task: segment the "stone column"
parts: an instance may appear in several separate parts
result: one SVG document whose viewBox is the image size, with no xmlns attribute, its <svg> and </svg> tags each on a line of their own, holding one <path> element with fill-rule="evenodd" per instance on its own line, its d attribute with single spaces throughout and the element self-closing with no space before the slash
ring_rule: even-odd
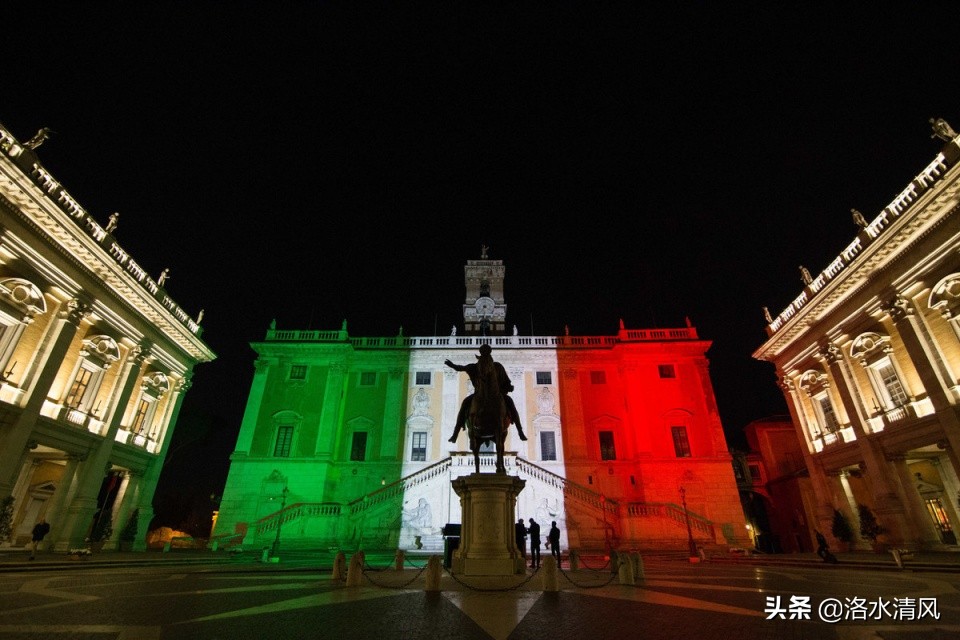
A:
<svg viewBox="0 0 960 640">
<path fill-rule="evenodd" d="M 142 474 L 134 471 L 125 471 L 123 482 L 118 492 L 115 502 L 119 506 L 115 510 L 114 539 L 115 543 L 120 543 L 120 537 L 139 501 L 140 485 Z M 138 519 L 138 531 L 143 528 L 142 519 Z"/>
<path fill-rule="evenodd" d="M 896 294 L 884 304 L 883 308 L 891 317 L 917 373 L 937 413 L 950 406 L 950 398 L 947 389 L 954 385 L 951 377 L 935 346 L 926 342 L 922 337 L 923 327 L 911 302 L 898 294 Z"/>
<path fill-rule="evenodd" d="M 46 350 L 39 358 L 39 373 L 31 386 L 31 391 L 19 415 L 6 431 L 6 435 L 0 441 L 0 497 L 11 495 L 15 480 L 20 470 L 20 462 L 29 442 L 41 410 L 51 387 L 62 365 L 64 358 L 77 331 L 84 318 L 90 313 L 90 307 L 77 299 L 71 299 L 64 304 L 50 335 Z"/>
<path fill-rule="evenodd" d="M 47 520 L 51 526 L 51 530 L 46 538 L 48 548 L 54 548 L 62 530 L 65 517 L 65 509 L 74 495 L 76 475 L 79 463 L 86 459 L 86 455 L 78 455 L 74 454 L 68 456 L 64 471 L 55 493 L 47 510 Z"/>
<path fill-rule="evenodd" d="M 832 526 L 834 503 L 831 497 L 830 487 L 822 466 L 819 461 L 811 452 L 811 446 L 810 436 L 801 407 L 801 402 L 793 382 L 781 372 L 780 379 L 780 387 L 785 397 L 786 403 L 799 439 L 803 446 L 801 447 L 806 467 L 810 477 L 814 495 L 815 513 L 811 514 L 817 523 L 817 528 L 822 531 L 830 531 Z"/>
<path fill-rule="evenodd" d="M 929 548 L 940 543 L 940 537 L 926 510 L 925 505 L 914 484 L 914 480 L 911 476 L 904 456 L 897 456 L 892 459 L 892 463 L 897 473 L 903 492 L 910 517 L 908 521 L 908 531 L 905 540 L 907 548 Z"/>
<path fill-rule="evenodd" d="M 151 356 L 148 348 L 132 348 L 125 361 L 121 375 L 122 382 L 121 391 L 106 418 L 107 430 L 97 446 L 91 453 L 89 459 L 79 468 L 76 492 L 68 507 L 64 527 L 56 546 L 57 550 L 63 550 L 82 547 L 93 517 L 97 509 L 97 498 L 103 481 L 111 466 L 110 459 L 117 434 L 127 405 L 138 381 L 137 375 L 145 360 Z"/>
<path fill-rule="evenodd" d="M 341 403 L 343 397 L 346 372 L 343 364 L 331 364 L 328 371 L 327 382 L 322 405 L 315 456 L 322 461 L 332 461 L 336 455 L 334 451 L 339 424 Z"/>
<path fill-rule="evenodd" d="M 581 462 L 589 459 L 588 453 L 589 449 L 586 439 L 587 431 L 583 416 L 582 401 L 579 377 L 575 368 L 566 367 L 558 372 L 561 379 L 558 387 L 560 396 L 555 400 L 561 406 L 557 407 L 557 412 L 564 417 L 565 430 L 563 440 L 565 454 L 569 453 L 569 458 L 564 457 L 568 463 L 574 461 Z"/>
<path fill-rule="evenodd" d="M 532 424 L 528 424 L 528 418 L 526 396 L 526 381 L 523 367 L 513 366 L 507 371 L 515 390 L 508 394 L 513 400 L 527 437 L 528 441 L 524 442 L 519 439 L 516 429 L 510 429 L 507 442 L 508 449 L 514 449 L 520 452 L 521 457 L 533 458 L 537 444 L 532 440 L 539 437 L 533 430 Z M 562 442 L 558 441 L 556 446 L 561 447 Z"/>
<path fill-rule="evenodd" d="M 133 551 L 142 551 L 146 549 L 146 543 L 145 536 L 140 534 L 144 531 L 145 524 L 152 521 L 154 514 L 152 503 L 158 480 L 172 439 L 172 435 L 162 440 L 161 447 L 157 454 L 150 462 L 144 473 L 142 480 L 139 484 L 139 498 L 136 506 L 139 510 L 139 525 L 138 536 L 134 543 Z M 192 372 L 187 371 L 174 392 L 173 405 L 168 425 L 175 425 L 179 415 L 186 393 L 191 386 Z"/>
<path fill-rule="evenodd" d="M 932 403 L 951 451 L 960 451 L 960 419 L 951 403 L 948 387 L 953 385 L 952 381 L 945 382 L 944 377 L 950 375 L 945 369 L 934 346 L 928 350 L 920 335 L 920 320 L 916 317 L 915 310 L 909 301 L 898 295 L 887 302 L 883 308 L 889 313 L 911 360 Z M 955 470 L 960 474 L 960 467 L 956 467 L 956 460 L 951 456 L 951 461 L 955 466 Z"/>
<path fill-rule="evenodd" d="M 894 475 L 886 460 L 881 446 L 876 440 L 868 438 L 862 420 L 861 407 L 855 402 L 851 393 L 849 381 L 842 365 L 843 357 L 839 348 L 830 342 L 822 351 L 821 355 L 828 364 L 831 375 L 835 382 L 849 420 L 856 436 L 858 447 L 869 472 L 869 479 L 874 501 L 874 511 L 886 531 L 883 539 L 888 543 L 894 545 L 902 545 L 909 534 L 910 526 L 906 517 L 906 509 L 891 479 Z"/>
<path fill-rule="evenodd" d="M 440 420 L 441 430 L 441 442 L 447 441 L 452 434 L 460 406 L 461 400 L 459 393 L 459 372 L 446 368 L 442 371 L 443 379 L 443 388 L 441 398 L 441 416 Z M 460 443 L 467 441 L 466 434 L 461 433 L 456 444 L 451 444 L 450 448 L 456 450 L 460 448 Z"/>
<path fill-rule="evenodd" d="M 241 424 L 235 449 L 231 460 L 235 456 L 244 456 L 249 455 L 251 445 L 257 428 L 259 415 L 269 373 L 272 368 L 273 361 L 261 357 L 254 362 L 255 372 Z"/>
<path fill-rule="evenodd" d="M 388 373 L 387 385 L 385 396 L 384 419 L 379 456 L 381 460 L 397 460 L 400 433 L 402 429 L 402 411 L 405 407 L 403 389 L 403 370 L 399 368 L 391 368 Z"/>
</svg>

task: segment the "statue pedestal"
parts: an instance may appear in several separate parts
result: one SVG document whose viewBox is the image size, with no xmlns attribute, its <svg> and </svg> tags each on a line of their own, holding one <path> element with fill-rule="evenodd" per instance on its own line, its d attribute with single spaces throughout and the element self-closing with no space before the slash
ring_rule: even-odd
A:
<svg viewBox="0 0 960 640">
<path fill-rule="evenodd" d="M 474 474 L 453 480 L 452 485 L 461 502 L 462 521 L 460 545 L 452 560 L 452 572 L 464 575 L 489 576 L 508 576 L 524 572 L 525 562 L 515 544 L 515 514 L 517 497 L 525 485 L 525 480 L 503 474 Z"/>
</svg>

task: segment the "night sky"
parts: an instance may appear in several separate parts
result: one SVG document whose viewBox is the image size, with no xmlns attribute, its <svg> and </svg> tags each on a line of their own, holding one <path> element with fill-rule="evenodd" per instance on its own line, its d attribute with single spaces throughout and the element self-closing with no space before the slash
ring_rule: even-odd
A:
<svg viewBox="0 0 960 640">
<path fill-rule="evenodd" d="M 960 58 L 948 20 L 956 6 L 946 3 L 789 3 L 511 3 L 202 2 L 169 4 L 47 3 L 4 2 L 0 46 L 0 121 L 22 141 L 46 125 L 56 132 L 37 152 L 44 165 L 101 224 L 118 211 L 117 241 L 155 278 L 169 266 L 168 293 L 192 315 L 204 308 L 204 337 L 219 359 L 197 367 L 158 494 L 158 519 L 169 525 L 222 489 L 253 372 L 251 341 L 261 340 L 273 318 L 281 329 L 336 329 L 345 318 L 352 336 L 448 334 L 460 322 L 465 260 L 479 258 L 481 243 L 506 264 L 507 322 L 524 334 L 612 335 L 621 319 L 631 328 L 683 326 L 687 317 L 713 345 L 708 354 L 719 407 L 732 446 L 742 446 L 742 426 L 754 419 L 787 411 L 771 365 L 750 359 L 765 338 L 762 306 L 777 314 L 801 291 L 799 264 L 817 274 L 856 236 L 852 206 L 871 219 L 940 151 L 927 120 L 939 116 L 960 127 Z"/>
</svg>

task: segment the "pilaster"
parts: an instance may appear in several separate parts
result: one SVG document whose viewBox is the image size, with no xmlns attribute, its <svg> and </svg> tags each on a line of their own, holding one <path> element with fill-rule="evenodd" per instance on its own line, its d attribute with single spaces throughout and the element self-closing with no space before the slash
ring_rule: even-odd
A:
<svg viewBox="0 0 960 640">
<path fill-rule="evenodd" d="M 77 299 L 71 299 L 64 304 L 64 308 L 55 322 L 48 348 L 40 358 L 39 371 L 26 402 L 16 420 L 6 431 L 7 435 L 0 442 L 0 496 L 10 495 L 13 488 L 13 484 L 20 468 L 19 463 L 28 443 L 50 389 L 60 369 L 65 356 L 78 329 L 83 320 L 90 312 L 90 307 Z"/>
</svg>

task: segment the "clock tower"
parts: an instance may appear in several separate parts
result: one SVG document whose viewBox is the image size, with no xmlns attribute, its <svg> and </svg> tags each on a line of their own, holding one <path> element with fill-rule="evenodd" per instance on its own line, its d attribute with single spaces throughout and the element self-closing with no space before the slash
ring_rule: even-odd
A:
<svg viewBox="0 0 960 640">
<path fill-rule="evenodd" d="M 494 335 L 503 334 L 505 329 L 506 307 L 503 294 L 503 282 L 505 270 L 502 260 L 490 260 L 487 255 L 488 246 L 482 245 L 481 260 L 468 260 L 465 269 L 466 298 L 463 307 L 463 316 L 466 335 Z"/>
</svg>

